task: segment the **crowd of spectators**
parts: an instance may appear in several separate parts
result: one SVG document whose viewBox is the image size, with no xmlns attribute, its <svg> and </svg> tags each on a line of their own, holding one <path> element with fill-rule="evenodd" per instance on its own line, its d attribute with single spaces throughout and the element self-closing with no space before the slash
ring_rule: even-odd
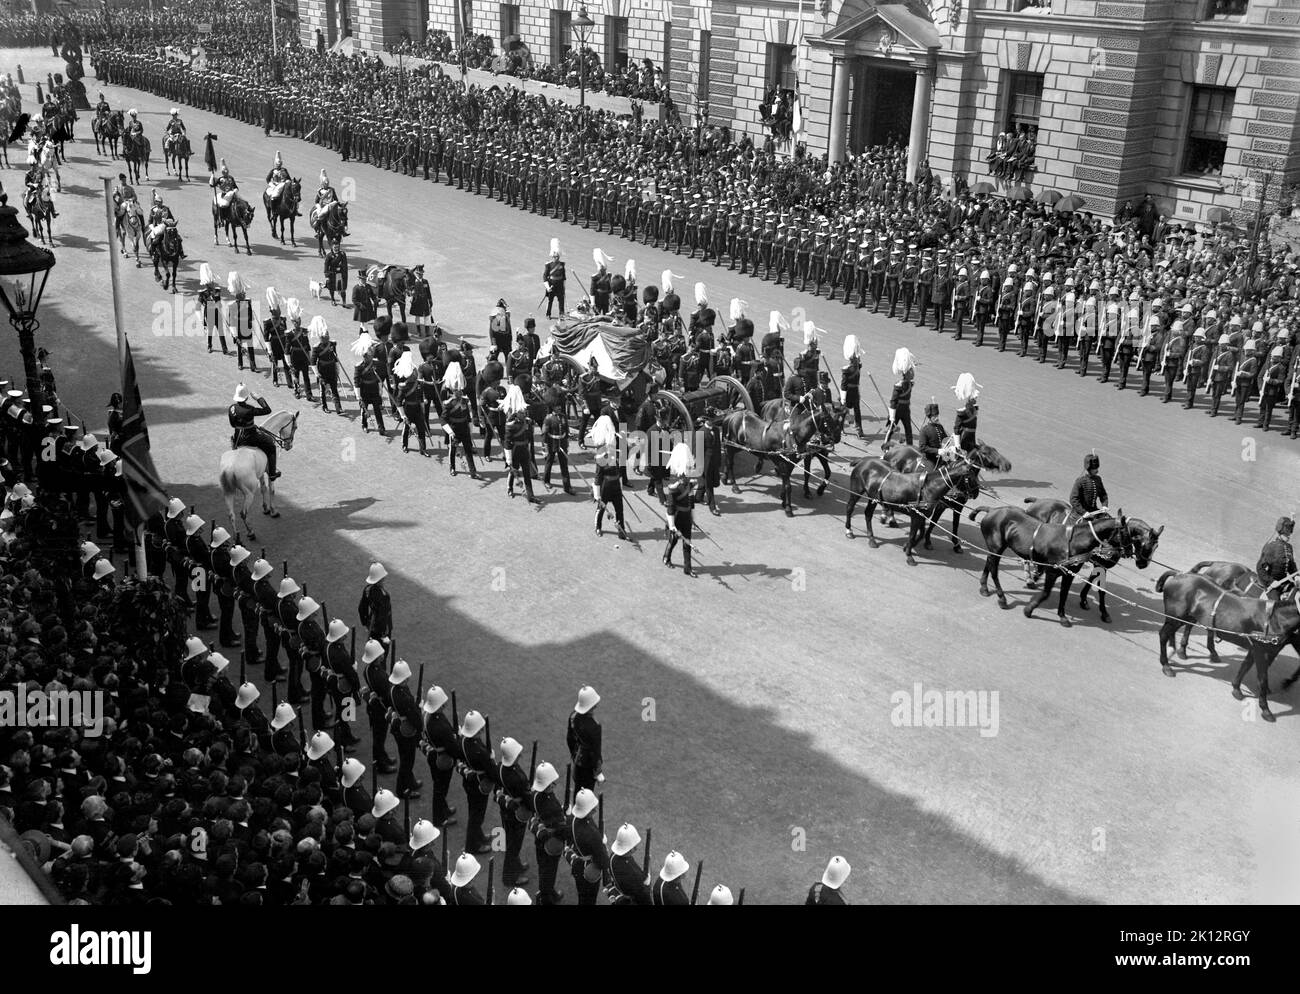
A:
<svg viewBox="0 0 1300 994">
<path fill-rule="evenodd" d="M 131 6 L 114 5 L 106 17 L 104 10 L 79 8 L 59 14 L 0 13 L 0 47 L 16 48 L 49 45 L 56 53 L 69 32 L 74 31 L 84 47 L 92 48 L 109 44 L 136 46 L 152 45 L 190 48 L 212 38 L 219 38 L 224 42 L 265 44 L 270 34 L 270 9 L 268 4 L 241 0 L 215 5 L 205 0 L 160 0 L 152 9 L 146 2 Z M 296 41 L 298 29 L 297 21 L 281 18 L 277 22 L 279 37 Z M 211 25 L 211 32 L 199 32 L 202 24 Z"/>
</svg>

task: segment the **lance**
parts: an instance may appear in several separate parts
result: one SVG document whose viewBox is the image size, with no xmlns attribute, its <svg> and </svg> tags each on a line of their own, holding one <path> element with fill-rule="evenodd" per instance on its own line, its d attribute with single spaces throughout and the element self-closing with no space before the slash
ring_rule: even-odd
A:
<svg viewBox="0 0 1300 994">
<path fill-rule="evenodd" d="M 487 746 L 489 751 L 489 757 L 491 758 L 493 753 L 492 740 L 490 728 L 490 716 L 484 715 L 485 729 L 485 734 L 487 742 Z"/>
<path fill-rule="evenodd" d="M 389 644 L 386 650 L 388 654 L 388 669 L 391 670 L 392 664 L 394 664 L 398 658 L 395 649 L 395 637 L 390 637 Z"/>
<path fill-rule="evenodd" d="M 698 896 L 702 872 L 703 860 L 700 860 L 697 864 L 697 870 L 695 876 L 690 902 L 692 906 L 696 905 Z"/>
<path fill-rule="evenodd" d="M 372 798 L 377 794 L 378 786 L 378 777 L 377 762 L 371 766 L 372 776 Z"/>
<path fill-rule="evenodd" d="M 488 879 L 486 897 L 486 904 L 491 906 L 494 902 L 494 890 L 495 884 L 494 875 L 494 866 L 495 856 L 489 858 L 488 865 Z"/>
<path fill-rule="evenodd" d="M 824 366 L 836 391 L 836 396 L 842 400 L 842 392 L 833 375 L 833 372 L 826 357 L 825 353 L 819 350 L 819 355 Z"/>
<path fill-rule="evenodd" d="M 885 410 L 888 411 L 888 405 L 885 401 L 882 394 L 877 385 L 873 375 L 868 370 L 867 375 Z"/>
<path fill-rule="evenodd" d="M 356 627 L 353 627 L 351 633 L 351 649 L 350 654 L 355 666 L 356 658 L 356 643 L 357 631 Z"/>
<path fill-rule="evenodd" d="M 288 562 L 286 558 L 283 562 L 283 573 L 286 579 L 289 575 L 288 566 L 287 564 Z"/>
</svg>

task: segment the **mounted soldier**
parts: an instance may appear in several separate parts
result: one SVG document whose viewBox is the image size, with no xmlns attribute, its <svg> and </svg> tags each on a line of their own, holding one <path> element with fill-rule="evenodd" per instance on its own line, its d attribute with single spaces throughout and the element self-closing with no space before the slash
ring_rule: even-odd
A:
<svg viewBox="0 0 1300 994">
<path fill-rule="evenodd" d="M 275 154 L 274 163 L 266 178 L 266 189 L 265 194 L 268 202 L 273 208 L 278 207 L 278 202 L 292 176 L 283 164 L 281 153 L 277 150 Z M 295 212 L 295 217 L 300 215 Z"/>
</svg>

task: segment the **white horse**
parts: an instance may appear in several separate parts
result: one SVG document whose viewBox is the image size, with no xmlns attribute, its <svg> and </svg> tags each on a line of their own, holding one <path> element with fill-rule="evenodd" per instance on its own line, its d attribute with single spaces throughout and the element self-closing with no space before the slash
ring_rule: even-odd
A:
<svg viewBox="0 0 1300 994">
<path fill-rule="evenodd" d="M 61 192 L 61 178 L 59 173 L 56 148 L 53 142 L 33 139 L 28 143 L 28 164 L 38 166 L 42 179 L 47 181 L 50 176 L 54 176 L 57 192 Z"/>
<path fill-rule="evenodd" d="M 241 446 L 223 453 L 220 460 L 219 481 L 226 503 L 232 531 L 241 531 L 235 520 L 236 515 L 235 502 L 239 498 L 239 519 L 243 526 L 242 530 L 252 539 L 256 537 L 247 520 L 247 510 L 256 492 L 260 489 L 263 513 L 271 517 L 280 517 L 274 506 L 274 482 L 267 478 L 267 456 L 262 450 L 251 446 Z M 292 448 L 298 419 L 298 412 L 277 411 L 266 418 L 258 429 L 270 437 L 274 443 L 287 452 Z"/>
</svg>

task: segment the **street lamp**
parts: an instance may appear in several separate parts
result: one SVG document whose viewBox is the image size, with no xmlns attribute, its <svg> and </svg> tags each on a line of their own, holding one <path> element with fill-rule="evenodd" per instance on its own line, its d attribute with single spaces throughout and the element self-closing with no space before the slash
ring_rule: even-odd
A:
<svg viewBox="0 0 1300 994">
<path fill-rule="evenodd" d="M 29 405 L 34 427 L 38 430 L 45 426 L 44 400 L 35 352 L 34 334 L 39 326 L 36 314 L 49 272 L 57 260 L 51 251 L 33 245 L 27 241 L 28 233 L 17 220 L 17 210 L 7 205 L 8 197 L 0 187 L 0 297 L 9 315 L 10 322 L 18 332 L 27 381 Z"/>
<path fill-rule="evenodd" d="M 580 106 L 585 106 L 585 49 L 591 30 L 595 25 L 594 20 L 589 17 L 586 4 L 580 6 L 579 17 L 572 23 L 572 29 L 577 37 L 579 44 L 580 84 Z"/>
</svg>

